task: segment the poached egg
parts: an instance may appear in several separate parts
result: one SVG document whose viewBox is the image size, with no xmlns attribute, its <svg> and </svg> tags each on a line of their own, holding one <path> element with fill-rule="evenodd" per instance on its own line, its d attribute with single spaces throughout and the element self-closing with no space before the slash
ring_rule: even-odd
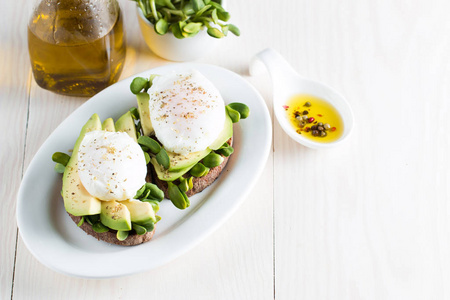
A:
<svg viewBox="0 0 450 300">
<path fill-rule="evenodd" d="M 132 199 L 135 195 L 137 190 L 145 184 L 145 179 L 147 172 L 146 162 L 143 152 L 140 147 L 127 133 L 121 132 L 93 131 L 86 134 L 80 145 L 78 153 L 78 171 L 80 179 L 83 185 L 90 194 L 100 200 L 108 201 L 113 200 L 123 200 Z"/>
<path fill-rule="evenodd" d="M 157 138 L 164 146 L 166 150 L 182 155 L 186 155 L 190 153 L 205 150 L 218 136 L 224 127 L 225 117 L 225 105 L 222 97 L 216 87 L 204 76 L 195 69 L 189 72 L 179 73 L 171 73 L 153 78 L 152 86 L 148 91 L 150 96 L 149 105 L 151 122 Z"/>
</svg>

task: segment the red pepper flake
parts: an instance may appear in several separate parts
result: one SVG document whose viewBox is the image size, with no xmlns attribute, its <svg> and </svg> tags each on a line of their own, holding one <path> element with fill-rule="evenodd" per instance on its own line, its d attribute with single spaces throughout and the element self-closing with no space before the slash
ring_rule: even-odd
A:
<svg viewBox="0 0 450 300">
<path fill-rule="evenodd" d="M 285 105 L 281 106 L 286 110 L 288 110 L 289 106 Z"/>
<path fill-rule="evenodd" d="M 311 128 L 310 127 L 306 127 L 305 130 L 307 132 L 309 132 Z"/>
<path fill-rule="evenodd" d="M 322 117 L 324 115 L 320 114 L 317 114 L 318 117 Z"/>
<path fill-rule="evenodd" d="M 336 127 L 332 127 L 331 130 L 333 133 L 336 129 Z"/>
</svg>

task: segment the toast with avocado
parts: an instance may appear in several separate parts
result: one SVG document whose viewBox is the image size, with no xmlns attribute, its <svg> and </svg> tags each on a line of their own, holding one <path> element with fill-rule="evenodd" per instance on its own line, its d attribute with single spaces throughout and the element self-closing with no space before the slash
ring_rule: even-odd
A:
<svg viewBox="0 0 450 300">
<path fill-rule="evenodd" d="M 114 123 L 113 118 L 106 119 L 102 124 L 98 115 L 94 114 L 83 127 L 73 149 L 72 156 L 58 152 L 53 155 L 53 160 L 57 163 L 55 170 L 64 171 L 62 193 L 66 210 L 74 222 L 89 235 L 109 243 L 127 246 L 136 245 L 150 240 L 155 232 L 155 226 L 160 217 L 156 215 L 159 208 L 159 203 L 164 197 L 163 192 L 157 188 L 155 184 L 148 183 L 147 168 L 147 161 L 144 154 L 136 142 L 137 135 L 134 121 L 131 112 L 127 112 Z M 89 133 L 94 133 L 103 136 L 106 142 L 102 141 L 102 146 L 96 146 L 95 150 L 100 151 L 105 148 L 100 158 L 94 161 L 99 165 L 111 162 L 115 164 L 121 159 L 131 160 L 132 151 L 126 151 L 129 147 L 134 147 L 136 151 L 141 152 L 141 160 L 137 161 L 142 176 L 143 187 L 129 186 L 115 186 L 123 189 L 124 194 L 126 188 L 131 189 L 132 197 L 124 197 L 129 199 L 114 199 L 94 196 L 89 183 L 83 182 L 82 171 L 88 163 L 87 154 L 94 156 L 96 154 L 90 153 L 85 142 Z M 105 186 L 113 192 L 109 187 L 116 172 L 111 166 L 104 169 L 113 173 L 104 172 L 106 177 L 97 176 L 94 181 L 106 181 Z M 121 144 L 117 140 L 115 145 L 111 138 L 117 137 L 114 133 L 119 134 L 123 149 L 120 148 Z M 91 169 L 92 174 L 96 171 Z"/>
<path fill-rule="evenodd" d="M 138 106 L 135 116 L 142 131 L 142 136 L 138 138 L 138 142 L 150 157 L 149 171 L 152 175 L 152 179 L 177 208 L 182 209 L 189 207 L 190 203 L 189 197 L 202 191 L 216 180 L 220 175 L 234 150 L 232 146 L 233 130 L 233 124 L 249 116 L 250 110 L 245 104 L 236 102 L 226 105 L 218 92 L 212 84 L 198 72 L 193 71 L 188 73 L 178 74 L 168 74 L 162 77 L 153 75 L 148 79 L 139 77 L 132 81 L 130 88 L 132 92 L 136 94 Z"/>
</svg>

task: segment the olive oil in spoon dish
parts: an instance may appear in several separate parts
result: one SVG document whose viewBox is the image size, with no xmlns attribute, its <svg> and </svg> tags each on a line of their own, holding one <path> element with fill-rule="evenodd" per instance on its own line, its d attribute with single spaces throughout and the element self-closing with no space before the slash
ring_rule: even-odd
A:
<svg viewBox="0 0 450 300">
<path fill-rule="evenodd" d="M 273 103 L 275 116 L 283 129 L 293 140 L 309 148 L 317 149 L 330 148 L 344 141 L 349 135 L 353 127 L 354 121 L 353 113 L 345 98 L 335 90 L 322 83 L 301 77 L 280 54 L 271 48 L 267 48 L 255 55 L 250 65 L 250 71 L 252 75 L 259 73 L 261 62 L 265 65 L 271 77 L 273 88 Z"/>
</svg>

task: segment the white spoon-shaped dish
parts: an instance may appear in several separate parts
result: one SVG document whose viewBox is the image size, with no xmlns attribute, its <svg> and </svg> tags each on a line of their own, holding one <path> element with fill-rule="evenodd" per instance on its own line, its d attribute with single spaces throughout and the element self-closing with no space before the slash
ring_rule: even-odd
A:
<svg viewBox="0 0 450 300">
<path fill-rule="evenodd" d="M 307 147 L 315 149 L 330 148 L 340 143 L 348 137 L 354 125 L 354 117 L 350 106 L 342 95 L 330 87 L 322 83 L 302 78 L 289 64 L 280 54 L 271 48 L 268 48 L 255 55 L 250 65 L 250 73 L 253 75 L 257 73 L 259 68 L 258 64 L 261 62 L 265 64 L 270 74 L 273 85 L 273 105 L 275 115 L 280 125 L 287 134 L 295 141 Z M 289 121 L 283 106 L 294 96 L 300 94 L 308 94 L 323 99 L 332 105 L 338 112 L 341 116 L 344 124 L 344 131 L 340 138 L 335 141 L 325 143 L 317 142 L 308 139 L 297 133 Z"/>
</svg>

